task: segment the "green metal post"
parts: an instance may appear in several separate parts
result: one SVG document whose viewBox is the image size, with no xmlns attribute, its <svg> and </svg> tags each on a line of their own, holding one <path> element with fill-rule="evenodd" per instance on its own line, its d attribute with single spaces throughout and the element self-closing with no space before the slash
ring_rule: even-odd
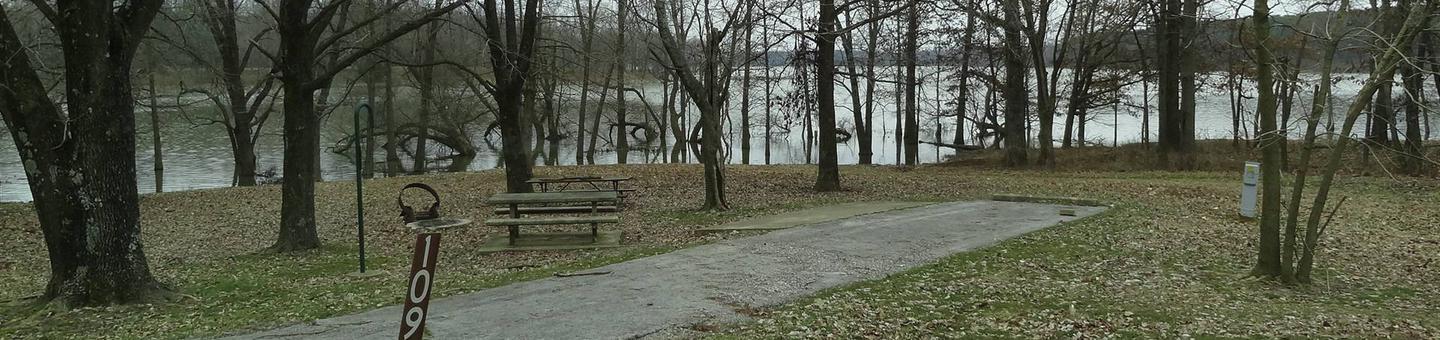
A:
<svg viewBox="0 0 1440 340">
<path fill-rule="evenodd" d="M 362 110 L 367 114 L 367 128 L 373 130 L 374 121 L 370 106 L 366 104 L 361 104 L 354 109 L 353 119 L 354 125 L 352 139 L 352 146 L 354 153 L 357 212 L 357 224 L 359 267 L 359 272 L 363 274 L 366 270 L 363 194 L 364 163 L 367 155 L 363 154 L 360 118 Z"/>
</svg>

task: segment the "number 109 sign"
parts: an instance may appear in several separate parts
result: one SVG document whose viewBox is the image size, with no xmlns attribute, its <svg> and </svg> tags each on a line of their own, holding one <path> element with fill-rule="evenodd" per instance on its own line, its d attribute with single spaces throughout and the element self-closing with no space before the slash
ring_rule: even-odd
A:
<svg viewBox="0 0 1440 340">
<path fill-rule="evenodd" d="M 399 339 L 403 340 L 423 338 L 424 328 L 433 282 L 433 276 L 436 265 L 440 239 L 440 233 L 422 233 L 417 236 L 408 283 L 408 289 L 406 294 Z"/>
</svg>

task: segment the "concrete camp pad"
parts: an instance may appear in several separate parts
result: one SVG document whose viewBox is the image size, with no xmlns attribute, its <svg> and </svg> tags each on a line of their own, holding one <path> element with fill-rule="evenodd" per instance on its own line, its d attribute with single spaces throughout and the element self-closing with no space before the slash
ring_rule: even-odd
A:
<svg viewBox="0 0 1440 340">
<path fill-rule="evenodd" d="M 698 232 L 759 231 L 784 229 L 798 226 L 806 225 L 892 210 L 909 208 L 932 204 L 936 202 L 913 202 L 880 201 L 876 202 L 854 202 L 823 206 L 738 221 L 716 226 L 697 229 Z"/>
<path fill-rule="evenodd" d="M 1015 236 L 1105 211 L 1106 207 L 1072 206 L 1077 216 L 1062 216 L 1056 212 L 1063 206 L 1020 202 L 983 201 L 944 203 L 830 221 L 717 242 L 587 270 L 609 274 L 545 278 L 432 301 L 427 329 L 433 339 L 590 339 L 691 337 L 691 325 L 745 320 L 744 309 L 775 306 L 839 285 L 874 279 L 930 263 L 953 254 L 987 246 Z M 327 319 L 234 338 L 243 339 L 303 338 L 308 339 L 391 339 L 397 336 L 402 307 L 392 306 L 357 314 Z"/>
<path fill-rule="evenodd" d="M 599 231 L 596 241 L 592 242 L 590 232 L 542 233 L 533 232 L 529 233 L 522 232 L 514 245 L 510 245 L 508 241 L 508 234 L 503 232 L 488 234 L 486 238 L 477 248 L 477 253 L 484 253 L 514 251 L 563 250 L 595 249 L 621 247 L 622 231 Z"/>
</svg>

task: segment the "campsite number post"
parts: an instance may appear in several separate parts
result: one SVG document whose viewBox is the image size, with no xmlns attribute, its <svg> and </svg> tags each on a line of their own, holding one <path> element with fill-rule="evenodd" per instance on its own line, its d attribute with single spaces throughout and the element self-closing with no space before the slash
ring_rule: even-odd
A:
<svg viewBox="0 0 1440 340">
<path fill-rule="evenodd" d="M 432 291 L 441 235 L 440 230 L 469 225 L 471 221 L 467 219 L 441 217 L 439 212 L 440 202 L 439 194 L 430 186 L 419 183 L 412 183 L 401 189 L 418 188 L 428 192 L 435 201 L 424 211 L 419 211 L 404 204 L 403 197 L 397 197 L 401 212 L 402 220 L 408 228 L 417 232 L 404 302 L 401 325 L 398 338 L 402 340 L 422 339 Z"/>
<path fill-rule="evenodd" d="M 440 233 L 419 233 L 416 238 L 415 251 L 412 259 L 412 263 L 405 300 L 399 339 L 404 340 L 423 338 L 424 326 L 427 315 L 433 284 L 433 276 L 436 265 L 440 239 Z"/>
</svg>

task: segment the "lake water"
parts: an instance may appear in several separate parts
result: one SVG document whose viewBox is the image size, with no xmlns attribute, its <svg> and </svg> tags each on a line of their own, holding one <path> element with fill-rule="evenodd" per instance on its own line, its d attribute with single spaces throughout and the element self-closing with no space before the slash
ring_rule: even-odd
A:
<svg viewBox="0 0 1440 340">
<path fill-rule="evenodd" d="M 193 124 L 175 111 L 162 112 L 161 137 L 164 143 L 165 191 L 232 186 L 232 160 L 227 138 L 220 125 Z M 954 83 L 942 80 L 938 96 L 934 84 L 939 68 L 921 67 L 923 81 L 918 90 L 922 124 L 921 141 L 933 141 L 939 126 L 942 142 L 952 142 L 956 117 L 935 117 L 935 111 L 954 112 L 951 101 L 957 94 L 948 90 Z M 1086 139 L 1093 144 L 1131 143 L 1141 141 L 1141 110 L 1127 105 L 1092 110 Z M 1208 85 L 1197 94 L 1196 135 L 1200 139 L 1231 138 L 1231 110 L 1227 91 Z M 772 164 L 805 164 L 803 117 L 778 105 L 773 110 L 777 125 L 789 124 L 789 133 L 777 126 L 770 145 Z M 874 134 L 874 162 L 882 164 L 896 163 L 894 84 L 880 83 L 877 90 Z M 0 201 L 29 201 L 30 193 L 13 143 L 8 132 L 0 135 Z M 349 133 L 351 108 L 364 100 L 359 89 L 334 99 L 342 106 L 326 120 L 322 145 L 329 146 Z M 137 154 L 140 192 L 154 192 L 149 114 L 142 108 L 139 117 Z M 279 173 L 283 143 L 279 134 L 282 118 L 277 115 L 267 123 L 256 151 L 261 172 L 273 168 Z M 752 85 L 752 164 L 763 164 L 764 84 L 758 80 Z M 350 157 L 324 151 L 321 158 L 322 172 L 327 180 L 353 178 L 354 170 Z M 472 124 L 467 128 L 479 145 L 479 154 L 468 168 L 474 170 L 495 168 L 498 164 L 497 152 L 488 148 L 482 141 L 484 124 Z M 740 163 L 739 126 L 740 94 L 732 94 L 730 105 L 731 118 L 727 125 L 731 163 Z M 836 88 L 838 124 L 847 131 L 853 126 L 847 82 Z M 1353 79 L 1338 83 L 1335 89 L 1337 110 L 1342 112 L 1358 89 L 1363 75 L 1346 75 Z M 847 165 L 857 163 L 859 148 L 854 139 L 838 145 L 840 162 Z M 935 162 L 952 153 L 951 149 L 921 144 L 921 162 Z M 646 103 L 659 107 L 663 90 L 657 83 L 641 85 Z M 661 152 L 636 150 L 630 153 L 630 163 L 660 162 Z M 574 164 L 574 143 L 566 138 L 560 148 L 559 165 Z M 795 87 L 785 72 L 776 71 L 774 86 L 776 96 Z M 1125 100 L 1136 105 L 1143 104 L 1142 87 L 1137 84 L 1124 89 Z M 1295 121 L 1307 111 L 1310 97 L 1307 89 L 1295 99 Z M 987 88 L 972 80 L 972 109 L 981 105 Z M 604 164 L 616 162 L 613 151 L 597 152 L 596 162 Z M 1244 130 L 1252 125 L 1254 101 L 1246 99 L 1245 110 L 1251 116 L 1241 125 Z M 1057 146 L 1064 131 L 1064 117 L 1057 117 L 1054 130 Z M 573 131 L 575 122 L 571 113 L 562 119 L 563 130 Z M 211 112 L 202 104 L 189 110 L 193 117 Z M 1440 129 L 1440 114 L 1431 115 L 1433 132 Z M 575 100 L 575 89 L 563 90 L 567 100 Z M 967 144 L 975 144 L 972 131 L 965 131 Z M 694 124 L 697 111 L 691 109 L 689 123 Z M 1292 123 L 1295 128 L 1291 135 L 1298 136 L 1301 125 Z M 412 108 L 397 104 L 397 110 L 411 112 Z M 1157 120 L 1151 116 L 1151 140 Z M 894 73 L 892 69 L 880 72 L 883 77 Z M 1246 95 L 1254 97 L 1252 83 Z M 738 74 L 734 90 L 740 91 Z M 1213 76 L 1210 82 L 1220 82 L 1219 76 Z M 641 101 L 632 95 L 629 99 L 632 103 Z M 791 118 L 784 118 L 784 112 L 791 112 Z M 1057 111 L 1064 113 L 1063 102 Z M 630 116 L 637 117 L 646 115 L 642 112 Z M 1396 87 L 1397 96 L 1404 92 Z M 967 130 L 974 125 L 966 122 Z"/>
</svg>

